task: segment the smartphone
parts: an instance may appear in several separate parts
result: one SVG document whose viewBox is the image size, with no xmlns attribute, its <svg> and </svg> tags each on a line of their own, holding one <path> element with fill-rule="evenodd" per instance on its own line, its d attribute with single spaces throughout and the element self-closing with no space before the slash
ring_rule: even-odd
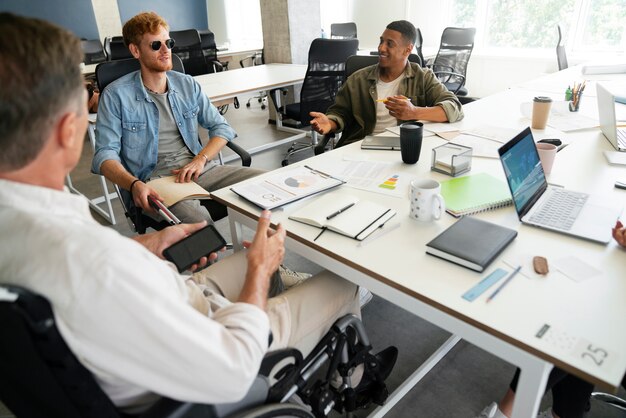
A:
<svg viewBox="0 0 626 418">
<path fill-rule="evenodd" d="M 175 264 L 179 272 L 183 272 L 199 261 L 202 257 L 207 256 L 211 253 L 217 251 L 226 246 L 226 242 L 213 225 L 208 225 L 169 247 L 163 251 L 164 257 Z"/>
</svg>

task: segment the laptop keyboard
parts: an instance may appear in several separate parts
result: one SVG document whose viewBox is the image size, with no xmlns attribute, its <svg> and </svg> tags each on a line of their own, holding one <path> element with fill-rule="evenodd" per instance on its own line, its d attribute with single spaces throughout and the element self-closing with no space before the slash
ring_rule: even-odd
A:
<svg viewBox="0 0 626 418">
<path fill-rule="evenodd" d="M 618 143 L 619 144 L 621 148 L 626 148 L 626 130 L 622 129 L 617 129 L 617 133 Z"/>
<path fill-rule="evenodd" d="M 560 189 L 553 189 L 551 196 L 542 206 L 539 210 L 532 215 L 529 220 L 533 223 L 566 231 L 570 230 L 580 211 L 587 199 L 589 195 L 584 193 L 573 192 Z"/>
</svg>

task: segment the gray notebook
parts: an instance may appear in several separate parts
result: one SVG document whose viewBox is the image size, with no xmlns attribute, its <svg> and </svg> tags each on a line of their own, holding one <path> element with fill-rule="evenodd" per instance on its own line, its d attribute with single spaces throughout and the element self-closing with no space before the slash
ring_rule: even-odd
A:
<svg viewBox="0 0 626 418">
<path fill-rule="evenodd" d="M 452 262 L 479 272 L 484 271 L 487 267 L 508 245 L 517 235 L 517 231 L 469 216 L 465 216 L 440 234 L 426 245 L 426 253 Z"/>
<path fill-rule="evenodd" d="M 363 140 L 361 144 L 361 149 L 388 150 L 400 151 L 400 137 L 395 135 L 391 136 L 366 136 Z"/>
</svg>

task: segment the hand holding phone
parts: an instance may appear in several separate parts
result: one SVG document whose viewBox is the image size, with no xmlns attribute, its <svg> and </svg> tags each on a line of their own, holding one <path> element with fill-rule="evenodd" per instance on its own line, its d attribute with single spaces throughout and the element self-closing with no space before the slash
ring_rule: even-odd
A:
<svg viewBox="0 0 626 418">
<path fill-rule="evenodd" d="M 203 257 L 207 256 L 213 252 L 216 252 L 226 246 L 226 242 L 213 225 L 209 225 L 197 231 L 167 248 L 163 252 L 164 257 L 175 264 L 179 272 L 183 272 L 199 261 Z"/>
</svg>

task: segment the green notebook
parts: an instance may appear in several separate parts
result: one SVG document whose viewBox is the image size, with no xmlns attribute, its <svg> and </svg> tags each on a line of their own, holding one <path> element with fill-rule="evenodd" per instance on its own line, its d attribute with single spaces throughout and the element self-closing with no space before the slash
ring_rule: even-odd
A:
<svg viewBox="0 0 626 418">
<path fill-rule="evenodd" d="M 475 213 L 509 205 L 512 201 L 510 192 L 506 183 L 486 173 L 477 174 L 454 178 L 441 182 L 441 193 L 444 198 L 447 212 L 456 217 Z"/>
</svg>

